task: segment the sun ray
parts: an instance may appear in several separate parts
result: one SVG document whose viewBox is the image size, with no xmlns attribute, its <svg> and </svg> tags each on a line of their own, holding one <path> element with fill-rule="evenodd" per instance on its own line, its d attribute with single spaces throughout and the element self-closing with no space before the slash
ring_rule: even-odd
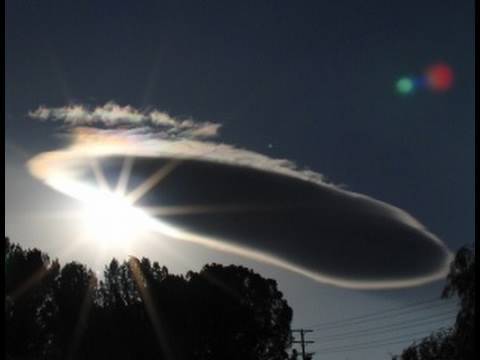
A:
<svg viewBox="0 0 480 360">
<path fill-rule="evenodd" d="M 130 176 L 134 161 L 134 157 L 126 157 L 123 162 L 122 168 L 120 173 L 115 191 L 118 194 L 122 196 L 125 195 L 130 177 Z"/>
<path fill-rule="evenodd" d="M 102 191 L 108 192 L 110 191 L 110 187 L 102 169 L 100 164 L 96 159 L 92 159 L 90 164 L 95 176 L 96 181 L 99 187 Z"/>
<path fill-rule="evenodd" d="M 42 280 L 50 271 L 51 267 L 42 267 L 34 273 L 29 278 L 8 294 L 5 296 L 13 301 L 16 300 L 29 290 L 31 288 Z"/>
<path fill-rule="evenodd" d="M 97 274 L 94 272 L 95 275 L 89 279 L 89 287 L 80 308 L 79 314 L 71 342 L 70 342 L 67 354 L 67 359 L 73 359 L 76 355 L 76 353 L 80 345 L 81 340 L 87 326 L 88 326 L 87 322 L 89 313 L 93 305 L 92 300 L 92 295 L 96 286 L 95 282 L 98 278 Z M 102 261 L 105 257 L 105 253 L 104 249 L 100 249 L 95 257 L 93 261 L 94 268 L 97 269 Z M 81 242 L 80 241 L 76 241 L 77 245 Z"/>
<path fill-rule="evenodd" d="M 69 356 L 66 358 L 73 358 L 80 343 L 82 335 L 85 330 L 87 317 L 92 306 L 91 295 L 95 288 L 95 281 L 99 279 L 96 274 L 90 279 L 90 285 L 81 306 L 76 326 L 74 330 L 74 335 L 69 347 Z M 94 264 L 94 268 L 98 268 L 101 262 L 104 255 L 104 251 L 99 251 L 94 259 L 93 264 Z"/>
<path fill-rule="evenodd" d="M 154 329 L 157 340 L 167 360 L 173 359 L 172 352 L 168 344 L 165 333 L 157 309 L 149 291 L 146 285 L 146 281 L 143 274 L 140 266 L 140 262 L 137 258 L 130 256 L 128 263 L 135 282 L 136 283 L 144 304 L 146 310 Z"/>
<path fill-rule="evenodd" d="M 52 263 L 50 263 L 49 266 L 41 268 L 34 273 L 26 280 L 16 288 L 7 295 L 10 299 L 15 300 L 19 298 L 24 294 L 32 287 L 39 283 L 49 272 L 53 270 Z M 79 247 L 80 243 L 78 240 L 64 248 L 59 255 L 59 258 L 65 257 L 72 253 L 75 249 Z"/>
<path fill-rule="evenodd" d="M 283 209 L 290 209 L 293 207 L 298 207 L 302 204 L 277 204 L 273 203 L 267 204 L 251 204 L 232 204 L 210 205 L 189 205 L 167 206 L 145 207 L 140 208 L 152 216 L 169 216 L 198 214 L 225 213 L 241 213 L 252 212 L 279 211 Z"/>
<path fill-rule="evenodd" d="M 167 176 L 180 164 L 181 160 L 173 160 L 168 162 L 162 167 L 153 174 L 144 182 L 136 188 L 130 192 L 127 196 L 127 200 L 132 204 L 136 202 L 146 194 L 161 181 Z"/>
<path fill-rule="evenodd" d="M 254 210 L 258 210 L 258 208 L 253 205 L 248 205 L 233 204 L 229 205 L 192 205 L 168 206 L 146 207 L 141 208 L 148 213 L 153 216 L 168 216 L 197 214 L 220 213 L 243 212 L 248 212 Z"/>
<path fill-rule="evenodd" d="M 68 348 L 67 355 L 67 359 L 74 359 L 78 355 L 77 352 L 84 332 L 88 325 L 87 321 L 88 319 L 88 315 L 93 304 L 92 296 L 95 288 L 95 278 L 93 275 L 89 280 L 88 288 L 82 303 L 74 330 L 73 336 Z"/>
</svg>

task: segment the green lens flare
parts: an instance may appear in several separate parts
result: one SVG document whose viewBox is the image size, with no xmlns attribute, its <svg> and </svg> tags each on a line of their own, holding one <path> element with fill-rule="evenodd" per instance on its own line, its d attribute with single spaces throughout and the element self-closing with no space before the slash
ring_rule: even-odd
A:
<svg viewBox="0 0 480 360">
<path fill-rule="evenodd" d="M 414 84 L 412 80 L 409 78 L 402 78 L 397 81 L 396 86 L 397 91 L 402 94 L 406 94 L 410 93 L 413 89 L 414 88 Z"/>
</svg>

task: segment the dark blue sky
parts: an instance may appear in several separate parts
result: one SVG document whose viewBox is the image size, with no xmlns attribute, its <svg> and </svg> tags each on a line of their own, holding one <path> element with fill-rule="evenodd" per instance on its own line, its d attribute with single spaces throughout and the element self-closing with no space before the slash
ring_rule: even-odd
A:
<svg viewBox="0 0 480 360">
<path fill-rule="evenodd" d="M 7 145 L 32 154 L 59 146 L 60 140 L 53 135 L 57 125 L 36 122 L 25 115 L 40 105 L 52 107 L 75 103 L 96 106 L 111 101 L 140 108 L 155 107 L 176 116 L 190 116 L 197 120 L 222 122 L 221 141 L 277 157 L 286 158 L 326 175 L 330 180 L 407 210 L 447 243 L 452 250 L 474 240 L 474 145 L 474 1 L 334 1 L 329 2 L 255 1 L 48 1 L 17 0 L 6 2 L 5 128 Z M 421 91 L 409 96 L 400 96 L 394 90 L 395 81 L 403 75 L 421 75 L 428 65 L 438 61 L 449 63 L 455 72 L 455 84 L 451 91 L 440 95 Z M 309 319 L 308 304 L 297 299 L 317 294 L 310 283 L 302 290 L 290 290 L 301 318 Z M 19 165 L 19 157 L 6 152 L 7 163 Z M 23 221 L 18 217 L 11 221 L 10 230 Z"/>
</svg>

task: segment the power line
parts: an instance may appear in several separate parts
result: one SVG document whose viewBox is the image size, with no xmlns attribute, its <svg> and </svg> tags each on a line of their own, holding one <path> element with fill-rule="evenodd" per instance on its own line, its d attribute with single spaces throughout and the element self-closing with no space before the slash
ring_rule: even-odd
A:
<svg viewBox="0 0 480 360">
<path fill-rule="evenodd" d="M 404 339 L 406 340 L 402 340 L 393 342 L 388 342 L 380 344 L 369 346 L 355 348 L 349 349 L 340 349 L 336 350 L 326 351 L 317 350 L 317 352 L 321 352 L 324 355 L 343 352 L 348 352 L 362 350 L 375 348 L 379 348 L 383 347 L 387 345 L 401 344 L 405 344 L 407 342 L 412 341 L 412 339 L 408 340 L 409 339 Z"/>
<path fill-rule="evenodd" d="M 335 333 L 322 337 L 317 337 L 313 340 L 333 340 L 323 344 L 331 347 L 317 350 L 325 354 L 344 351 L 357 350 L 403 343 L 407 341 L 414 341 L 411 336 L 419 334 L 431 333 L 432 330 L 424 330 L 414 333 L 408 334 L 408 338 L 393 342 L 394 339 L 399 339 L 398 336 L 394 338 L 378 338 L 373 341 L 350 345 L 338 343 L 343 339 L 380 333 L 385 334 L 396 332 L 395 330 L 404 330 L 448 320 L 453 315 L 456 309 L 452 308 L 443 312 L 445 306 L 452 306 L 452 301 L 435 298 L 415 302 L 398 307 L 386 309 L 379 312 L 374 312 L 336 321 L 331 321 L 319 323 L 310 327 L 322 331 L 329 331 L 335 329 L 360 326 L 380 321 L 385 323 L 385 319 L 388 319 L 401 317 L 399 322 L 367 328 L 357 328 L 356 330 L 339 333 Z M 424 312 L 433 309 L 437 312 L 431 313 L 426 317 L 414 319 L 409 319 L 409 317 L 417 315 L 420 311 Z M 399 336 L 407 336 L 407 334 L 403 334 Z M 428 310 L 424 308 L 428 306 Z"/>
<path fill-rule="evenodd" d="M 418 326 L 400 328 L 392 331 L 380 331 L 373 333 L 367 333 L 362 336 L 361 335 L 340 337 L 333 339 L 324 339 L 327 341 L 319 341 L 323 345 L 338 345 L 343 341 L 348 340 L 354 338 L 361 338 L 367 336 L 372 337 L 376 340 L 381 340 L 382 337 L 386 335 L 396 334 L 406 336 L 412 335 L 414 333 L 405 333 L 405 330 L 409 330 L 413 328 L 418 327 Z M 432 329 L 425 328 L 419 331 L 423 332 L 427 332 L 431 333 Z M 436 323 L 439 323 L 439 320 L 436 320 Z M 400 334 L 398 330 L 402 330 Z"/>
<path fill-rule="evenodd" d="M 447 305 L 451 305 L 446 301 L 438 302 L 442 300 L 440 299 L 436 300 L 426 301 L 399 307 L 395 308 L 388 309 L 378 312 L 374 312 L 345 319 L 320 323 L 316 325 L 311 326 L 311 328 L 331 328 L 341 326 L 345 323 L 353 323 L 360 322 L 366 319 L 382 318 L 390 316 L 397 316 L 410 313 L 414 308 L 420 308 L 414 311 L 420 311 L 426 305 L 430 305 L 430 307 L 441 307 Z M 393 315 L 392 313 L 398 313 Z"/>
<path fill-rule="evenodd" d="M 341 341 L 346 339 L 359 338 L 364 338 L 368 336 L 374 336 L 390 334 L 395 333 L 404 332 L 408 330 L 418 329 L 420 325 L 438 324 L 439 327 L 446 319 L 442 319 L 440 320 L 436 320 L 428 323 L 420 324 L 413 326 L 407 326 L 399 327 L 395 329 L 391 329 L 387 331 L 383 330 L 378 331 L 366 332 L 363 334 L 354 334 L 350 335 L 327 338 L 319 339 L 315 339 L 321 343 L 329 343 Z M 426 331 L 432 331 L 432 329 L 426 328 L 422 328 Z M 447 325 L 442 327 L 448 327 Z"/>
<path fill-rule="evenodd" d="M 455 311 L 450 310 L 439 314 L 435 314 L 435 316 L 431 316 L 415 319 L 409 320 L 405 320 L 401 322 L 397 322 L 390 324 L 385 324 L 380 326 L 376 326 L 372 328 L 363 328 L 350 331 L 331 334 L 319 337 L 316 339 L 332 339 L 338 337 L 342 337 L 354 335 L 363 334 L 371 332 L 374 333 L 380 331 L 400 329 L 410 328 L 446 320 L 450 319 L 454 320 Z"/>
<path fill-rule="evenodd" d="M 319 330 L 328 329 L 332 329 L 340 327 L 351 324 L 361 323 L 365 321 L 376 321 L 385 318 L 397 317 L 403 315 L 407 314 L 411 314 L 411 309 L 421 307 L 437 302 L 437 304 L 430 305 L 430 308 L 442 307 L 447 305 L 451 305 L 451 303 L 445 301 L 438 303 L 442 299 L 438 299 L 432 301 L 432 300 L 420 302 L 396 308 L 385 310 L 380 312 L 370 313 L 336 321 L 332 321 L 320 323 L 309 327 Z M 422 310 L 419 309 L 415 311 Z"/>
<path fill-rule="evenodd" d="M 424 334 L 425 335 L 422 339 L 428 336 L 428 334 L 425 334 L 426 330 L 410 334 L 407 338 L 404 335 L 383 339 L 348 345 L 339 346 L 335 346 L 324 348 L 317 349 L 316 351 L 324 354 L 334 352 L 348 351 L 364 349 L 370 348 L 373 346 L 382 346 L 390 344 L 393 344 L 392 341 L 397 341 L 394 343 L 404 343 L 410 341 L 415 341 L 415 339 L 412 339 L 412 336 Z"/>
</svg>

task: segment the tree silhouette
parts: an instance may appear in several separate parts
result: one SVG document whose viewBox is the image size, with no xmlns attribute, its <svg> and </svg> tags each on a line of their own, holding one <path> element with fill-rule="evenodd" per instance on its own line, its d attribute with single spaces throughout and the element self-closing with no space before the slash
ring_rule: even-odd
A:
<svg viewBox="0 0 480 360">
<path fill-rule="evenodd" d="M 20 358 L 27 358 L 31 354 L 37 354 L 37 358 L 42 358 L 45 354 L 46 349 L 45 345 L 51 340 L 50 335 L 46 330 L 47 324 L 51 317 L 49 311 L 53 294 L 53 287 L 54 281 L 59 271 L 59 262 L 51 262 L 48 256 L 36 249 L 23 250 L 20 246 L 10 243 L 9 239 L 5 237 L 5 295 L 6 299 L 5 316 L 5 329 L 6 351 L 11 357 Z"/>
<path fill-rule="evenodd" d="M 54 296 L 53 301 L 55 305 L 56 314 L 52 325 L 55 334 L 56 350 L 70 358 L 80 349 L 85 349 L 81 346 L 81 340 L 89 333 L 85 331 L 88 323 L 89 312 L 94 300 L 94 294 L 96 279 L 93 273 L 84 266 L 74 262 L 65 265 L 61 270 L 59 275 L 56 279 L 53 292 Z"/>
<path fill-rule="evenodd" d="M 170 274 L 166 268 L 145 258 L 120 262 L 114 258 L 104 269 L 103 279 L 99 279 L 84 265 L 74 262 L 61 266 L 38 250 L 26 250 L 6 240 L 6 262 L 7 298 L 5 330 L 8 356 L 13 359 L 153 359 L 234 359 L 288 360 L 287 351 L 291 345 L 290 328 L 292 312 L 274 280 L 266 279 L 245 267 L 214 264 L 207 265 L 199 272 L 190 271 L 184 276 Z"/>
<path fill-rule="evenodd" d="M 442 295 L 446 298 L 457 295 L 460 300 L 460 310 L 457 316 L 452 335 L 454 343 L 457 345 L 457 354 L 459 359 L 471 359 L 474 357 L 475 335 L 475 258 L 474 249 L 463 247 L 457 253 L 455 259 L 451 265 L 450 272 L 447 278 L 447 284 Z"/>
<path fill-rule="evenodd" d="M 198 324 L 205 324 L 203 338 L 196 347 L 204 353 L 202 358 L 259 359 L 284 359 L 288 357 L 284 349 L 291 343 L 289 326 L 292 316 L 292 312 L 278 290 L 275 280 L 265 280 L 259 275 L 243 267 L 230 266 L 226 267 L 216 264 L 212 264 L 204 267 L 198 274 L 191 272 L 187 274 L 192 294 L 197 299 L 195 303 L 198 307 L 195 311 L 199 319 Z M 233 353 L 231 348 L 237 348 L 240 350 Z"/>
<path fill-rule="evenodd" d="M 462 247 L 457 253 L 454 260 L 451 265 L 449 273 L 447 277 L 447 283 L 442 294 L 443 299 L 458 296 L 460 308 L 453 328 L 446 330 L 442 330 L 434 333 L 417 344 L 415 343 L 404 350 L 400 356 L 394 356 L 393 360 L 450 360 L 454 359 L 463 360 L 467 360 L 474 359 L 475 347 L 475 254 L 473 248 L 466 247 Z"/>
</svg>

